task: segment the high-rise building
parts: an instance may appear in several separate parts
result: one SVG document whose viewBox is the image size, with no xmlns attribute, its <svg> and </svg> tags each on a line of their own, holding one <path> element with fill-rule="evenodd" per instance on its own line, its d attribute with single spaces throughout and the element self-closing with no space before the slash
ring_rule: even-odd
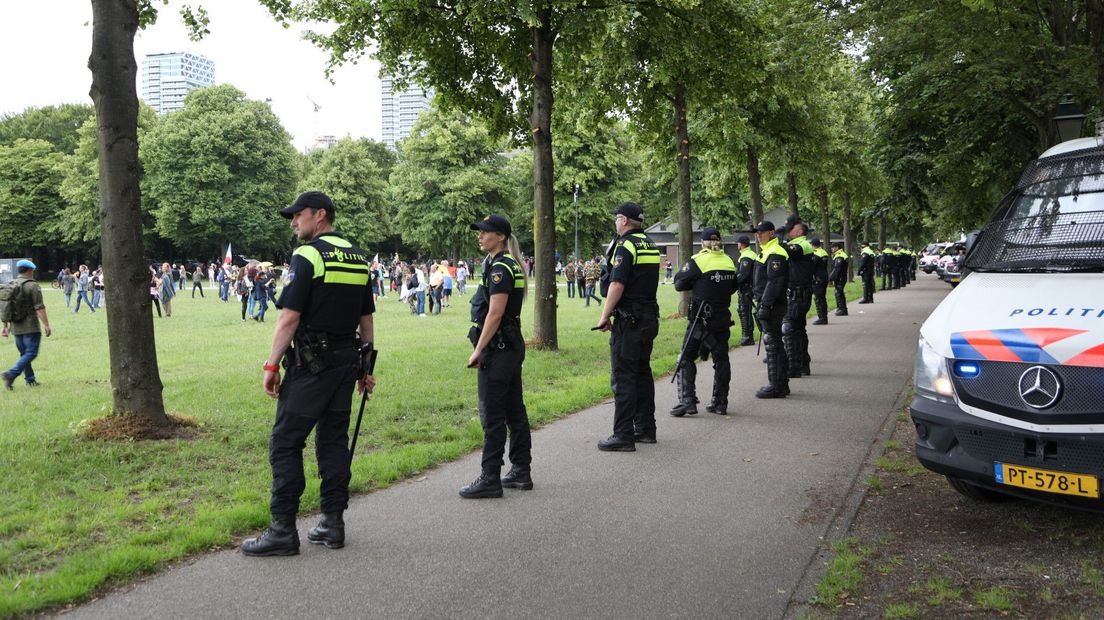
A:
<svg viewBox="0 0 1104 620">
<path fill-rule="evenodd" d="M 183 108 L 185 95 L 191 90 L 214 85 L 214 62 L 200 55 L 184 52 L 174 52 L 146 55 L 143 64 L 142 87 L 142 99 L 160 114 Z"/>
<path fill-rule="evenodd" d="M 393 77 L 387 73 L 381 72 L 382 96 L 382 140 L 384 144 L 393 149 L 398 141 L 408 136 L 419 114 L 429 108 L 434 93 L 432 89 L 425 89 L 412 85 L 406 89 L 396 91 Z"/>
</svg>

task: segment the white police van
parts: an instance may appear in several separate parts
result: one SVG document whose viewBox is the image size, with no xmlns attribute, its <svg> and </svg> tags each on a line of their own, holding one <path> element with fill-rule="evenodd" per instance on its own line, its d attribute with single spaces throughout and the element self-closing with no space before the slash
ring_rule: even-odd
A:
<svg viewBox="0 0 1104 620">
<path fill-rule="evenodd" d="M 1052 148 L 1032 162 L 972 244 L 965 263 L 968 274 L 922 325 L 915 366 L 915 397 L 909 410 L 917 432 L 916 455 L 925 467 L 946 476 L 956 490 L 973 499 L 996 500 L 1010 495 L 1103 510 L 1101 479 L 1104 475 L 1104 148 L 1093 138 L 1067 141 Z"/>
</svg>

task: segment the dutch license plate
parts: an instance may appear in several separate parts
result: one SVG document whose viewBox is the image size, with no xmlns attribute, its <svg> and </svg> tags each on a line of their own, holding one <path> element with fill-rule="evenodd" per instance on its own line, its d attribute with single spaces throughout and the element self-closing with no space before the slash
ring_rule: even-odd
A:
<svg viewBox="0 0 1104 620">
<path fill-rule="evenodd" d="M 1098 478 L 1094 476 L 1047 470 L 995 462 L 994 467 L 995 478 L 997 483 L 1045 492 L 1071 495 L 1092 498 L 1100 498 Z"/>
</svg>

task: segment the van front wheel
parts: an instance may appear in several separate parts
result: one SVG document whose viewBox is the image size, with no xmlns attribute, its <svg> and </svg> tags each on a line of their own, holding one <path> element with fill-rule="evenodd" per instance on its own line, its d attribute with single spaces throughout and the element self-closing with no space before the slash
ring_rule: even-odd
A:
<svg viewBox="0 0 1104 620">
<path fill-rule="evenodd" d="M 946 476 L 951 487 L 964 496 L 973 500 L 992 503 L 1009 501 L 1015 499 L 1010 496 L 976 485 L 956 477 Z"/>
</svg>

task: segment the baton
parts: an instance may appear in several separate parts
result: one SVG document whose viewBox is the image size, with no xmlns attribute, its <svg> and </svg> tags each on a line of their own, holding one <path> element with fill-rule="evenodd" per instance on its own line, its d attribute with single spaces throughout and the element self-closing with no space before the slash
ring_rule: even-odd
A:
<svg viewBox="0 0 1104 620">
<path fill-rule="evenodd" d="M 686 348 L 692 338 L 694 330 L 705 306 L 705 302 L 700 302 L 698 309 L 684 337 L 684 341 L 676 362 L 676 367 L 672 375 L 671 384 L 676 381 L 678 374 L 685 364 L 684 360 Z"/>
<path fill-rule="evenodd" d="M 356 423 L 349 450 L 349 461 L 351 465 L 358 437 L 364 411 L 368 397 L 368 391 L 366 387 L 362 393 L 362 398 Z M 377 350 L 373 348 L 366 351 L 364 349 L 366 345 L 362 345 L 360 349 L 361 356 L 367 355 L 367 361 L 365 365 L 365 370 L 362 376 L 369 376 L 374 374 L 374 368 L 378 352 Z"/>
</svg>

